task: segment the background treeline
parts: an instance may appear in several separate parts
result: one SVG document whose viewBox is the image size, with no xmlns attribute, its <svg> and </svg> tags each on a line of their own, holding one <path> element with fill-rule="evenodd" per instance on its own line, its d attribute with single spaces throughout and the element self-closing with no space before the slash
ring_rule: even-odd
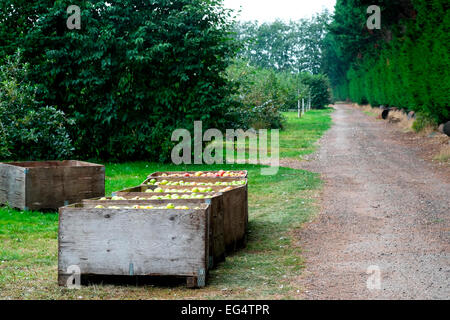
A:
<svg viewBox="0 0 450 320">
<path fill-rule="evenodd" d="M 279 20 L 272 22 L 260 23 L 256 21 L 236 23 L 234 27 L 237 42 L 241 44 L 236 60 L 228 69 L 228 76 L 230 80 L 239 84 L 235 100 L 240 102 L 240 108 L 244 111 L 241 126 L 264 127 L 278 128 L 282 127 L 283 120 L 280 111 L 285 111 L 291 109 L 297 109 L 298 101 L 304 99 L 306 103 L 311 97 L 312 107 L 321 108 L 330 102 L 330 87 L 328 79 L 322 72 L 322 55 L 324 40 L 331 15 L 326 11 L 309 19 L 286 22 Z"/>
<path fill-rule="evenodd" d="M 330 77 L 335 99 L 344 100 L 348 99 L 361 104 L 369 103 L 373 106 L 383 105 L 417 111 L 439 123 L 450 119 L 450 62 L 449 55 L 450 5 L 448 0 L 392 0 L 378 1 L 338 0 L 333 20 L 329 28 L 330 32 L 325 39 L 324 69 Z M 366 12 L 368 5 L 376 4 L 381 7 L 382 30 L 368 30 L 366 26 L 368 16 Z"/>
<path fill-rule="evenodd" d="M 1 0 L 0 5 L 0 131 L 0 160 L 81 158 L 117 161 L 130 160 L 169 161 L 172 147 L 171 134 L 176 128 L 185 128 L 192 131 L 194 120 L 202 120 L 204 128 L 281 128 L 283 120 L 279 111 L 296 107 L 298 98 L 307 98 L 311 92 L 314 107 L 326 105 L 329 100 L 328 79 L 320 73 L 321 47 L 329 14 L 319 15 L 313 19 L 289 23 L 277 22 L 270 24 L 236 23 L 230 10 L 224 9 L 222 0 L 131 0 L 109 1 L 100 0 L 80 1 L 76 3 L 81 9 L 81 30 L 69 30 L 66 25 L 68 16 L 67 8 L 74 3 L 68 0 Z"/>
</svg>

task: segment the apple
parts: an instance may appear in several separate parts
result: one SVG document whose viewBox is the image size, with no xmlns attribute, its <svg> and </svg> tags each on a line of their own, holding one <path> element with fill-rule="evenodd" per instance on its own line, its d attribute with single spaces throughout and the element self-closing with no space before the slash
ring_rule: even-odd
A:
<svg viewBox="0 0 450 320">
<path fill-rule="evenodd" d="M 170 203 L 168 204 L 167 204 L 166 208 L 169 209 L 174 209 L 175 208 L 174 204 Z"/>
<path fill-rule="evenodd" d="M 165 191 L 161 188 L 156 188 L 154 191 L 155 192 L 162 193 Z"/>
<path fill-rule="evenodd" d="M 104 209 L 105 207 L 101 205 L 99 205 L 94 208 L 98 209 Z"/>
</svg>

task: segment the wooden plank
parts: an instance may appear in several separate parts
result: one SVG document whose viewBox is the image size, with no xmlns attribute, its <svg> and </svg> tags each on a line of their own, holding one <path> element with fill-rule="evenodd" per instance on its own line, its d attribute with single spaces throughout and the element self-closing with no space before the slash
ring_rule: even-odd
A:
<svg viewBox="0 0 450 320">
<path fill-rule="evenodd" d="M 230 187 L 218 186 L 211 186 L 213 192 L 221 192 L 224 198 L 223 203 L 224 213 L 223 217 L 224 223 L 224 239 L 226 250 L 229 253 L 236 251 L 236 250 L 245 246 L 246 242 L 248 223 L 248 188 L 247 184 L 242 186 L 234 186 Z M 120 196 L 126 195 L 132 197 L 139 196 L 158 195 L 158 193 L 144 193 L 148 189 L 153 189 L 160 188 L 164 190 L 175 189 L 179 190 L 192 189 L 192 187 L 182 186 L 152 186 L 143 185 L 127 189 L 114 193 L 114 194 Z M 228 189 L 228 191 L 223 190 Z"/>
<path fill-rule="evenodd" d="M 21 167 L 14 166 L 8 163 L 0 163 L 0 204 L 7 205 L 22 210 L 26 210 L 25 196 L 26 174 L 26 169 Z"/>
<path fill-rule="evenodd" d="M 209 231 L 210 207 L 203 204 L 199 210 L 174 210 L 104 209 L 87 208 L 82 205 L 64 207 L 60 209 L 59 222 L 59 248 L 58 271 L 62 285 L 67 276 L 67 270 L 69 266 L 76 265 L 80 267 L 82 274 L 112 275 L 130 275 L 130 269 L 133 275 L 158 275 L 198 277 L 200 272 L 206 272 L 209 253 Z"/>
<path fill-rule="evenodd" d="M 211 205 L 210 247 L 211 255 L 210 268 L 215 267 L 220 262 L 225 260 L 224 224 L 224 211 L 223 198 L 221 193 L 217 193 L 208 199 L 178 199 L 156 200 L 132 200 L 133 196 L 122 194 L 122 197 L 126 198 L 126 200 L 120 200 L 110 201 L 111 197 L 107 197 L 107 200 L 98 200 L 100 198 L 83 200 L 82 204 L 86 207 L 93 208 L 99 205 L 106 207 L 118 205 L 123 206 L 144 205 L 162 206 L 172 202 L 176 206 L 185 206 L 192 207 L 207 203 Z M 144 197 L 148 194 L 139 194 Z"/>
<path fill-rule="evenodd" d="M 142 185 L 131 188 L 127 188 L 113 193 L 113 195 L 120 195 L 124 193 L 144 193 L 152 195 L 156 195 L 159 193 L 146 193 L 146 190 L 150 189 L 154 190 L 158 188 L 165 190 L 180 190 L 181 193 L 184 190 L 190 190 L 192 194 L 193 186 L 172 186 L 160 185 L 156 186 L 152 185 Z M 212 193 L 220 192 L 224 192 L 231 189 L 243 187 L 243 186 L 202 186 L 210 188 Z M 198 188 L 203 187 L 201 186 L 195 186 Z M 201 193 L 198 194 L 208 194 L 203 192 Z M 186 191 L 185 193 L 190 193 Z"/>
</svg>

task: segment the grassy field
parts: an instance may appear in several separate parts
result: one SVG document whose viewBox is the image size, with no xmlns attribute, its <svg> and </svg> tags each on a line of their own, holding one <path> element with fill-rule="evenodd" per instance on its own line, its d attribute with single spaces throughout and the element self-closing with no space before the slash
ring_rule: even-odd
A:
<svg viewBox="0 0 450 320">
<path fill-rule="evenodd" d="M 56 213 L 22 212 L 6 208 L 0 208 L 0 299 L 241 299 L 245 298 L 294 299 L 299 296 L 301 288 L 297 287 L 295 280 L 301 273 L 303 266 L 301 251 L 292 235 L 317 212 L 317 195 L 321 185 L 318 175 L 307 171 L 282 168 L 274 176 L 261 176 L 259 165 L 183 166 L 164 165 L 152 163 L 138 162 L 121 164 L 106 163 L 106 189 L 107 195 L 116 190 L 140 184 L 150 172 L 166 170 L 245 169 L 249 170 L 249 242 L 247 248 L 231 256 L 210 273 L 207 288 L 195 290 L 186 289 L 183 283 L 164 284 L 135 284 L 115 285 L 96 283 L 83 287 L 79 290 L 68 290 L 57 286 L 57 224 L 58 218 Z M 296 158 L 314 151 L 314 143 L 331 125 L 330 110 L 328 110 L 312 111 L 299 120 L 293 113 L 287 113 L 288 123 L 285 131 L 280 134 L 281 144 L 281 157 Z"/>
</svg>

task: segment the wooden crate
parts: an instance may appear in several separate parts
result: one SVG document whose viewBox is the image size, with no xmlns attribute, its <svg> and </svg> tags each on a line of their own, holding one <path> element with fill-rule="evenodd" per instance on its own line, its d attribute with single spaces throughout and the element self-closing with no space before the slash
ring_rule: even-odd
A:
<svg viewBox="0 0 450 320">
<path fill-rule="evenodd" d="M 144 276 L 168 276 L 185 277 L 188 287 L 204 287 L 208 268 L 209 246 L 209 231 L 211 208 L 206 204 L 201 204 L 198 209 L 180 210 L 167 210 L 157 209 L 153 210 L 129 209 L 123 208 L 117 209 L 103 209 L 93 208 L 89 205 L 78 204 L 60 208 L 59 213 L 58 283 L 62 286 L 66 285 L 68 278 L 72 275 L 68 271 L 73 266 L 77 266 L 82 275 Z"/>
<path fill-rule="evenodd" d="M 0 204 L 7 204 L 14 208 L 25 210 L 56 209 L 62 206 L 78 202 L 83 199 L 103 196 L 105 191 L 105 166 L 85 162 L 68 160 L 66 161 L 24 162 L 0 163 Z"/>
<path fill-rule="evenodd" d="M 176 206 L 180 206 L 185 205 L 189 207 L 196 207 L 202 204 L 209 204 L 211 207 L 210 232 L 210 249 L 209 266 L 210 268 L 214 267 L 219 263 L 225 261 L 224 223 L 224 215 L 223 198 L 221 193 L 216 193 L 210 194 L 211 198 L 205 199 L 184 199 L 150 200 L 133 200 L 134 195 L 121 194 L 120 196 L 126 198 L 126 200 L 118 200 L 110 201 L 111 197 L 107 197 L 106 200 L 100 200 L 100 198 L 83 200 L 83 204 L 87 207 L 95 207 L 99 205 L 106 206 L 104 207 L 119 205 L 123 206 L 144 205 L 162 206 L 172 202 Z M 148 197 L 154 195 L 146 193 L 144 194 L 140 193 L 139 196 Z M 166 195 L 168 194 L 161 193 L 160 195 Z"/>
<path fill-rule="evenodd" d="M 171 177 L 149 176 L 142 184 L 146 185 L 153 179 L 160 182 L 164 180 L 172 182 L 180 181 L 189 182 L 211 183 L 220 182 L 228 182 L 244 180 L 246 185 L 240 185 L 244 188 L 239 188 L 238 191 L 226 192 L 225 200 L 224 202 L 230 205 L 225 207 L 226 213 L 224 219 L 225 223 L 226 243 L 226 248 L 227 252 L 232 252 L 238 249 L 245 247 L 247 242 L 248 220 L 248 178 L 222 177 L 218 178 L 210 177 Z M 175 187 L 183 189 L 192 189 L 194 186 L 163 186 L 159 185 L 155 187 L 162 187 L 172 189 Z M 210 186 L 215 190 L 219 191 L 227 186 Z M 211 187 L 209 186 L 196 186 L 199 187 Z"/>
<path fill-rule="evenodd" d="M 226 252 L 230 253 L 244 247 L 247 242 L 248 216 L 248 193 L 247 185 L 243 185 L 241 186 L 226 187 L 222 186 L 211 186 L 213 192 L 221 192 L 223 197 L 223 202 L 224 214 L 223 218 L 224 222 L 224 237 Z M 137 187 L 126 189 L 112 194 L 119 196 L 125 195 L 133 197 L 140 196 L 144 193 L 147 195 L 153 195 L 158 193 L 145 193 L 148 188 L 153 190 L 159 187 L 164 190 L 173 189 L 177 189 L 181 190 L 188 189 L 192 189 L 192 187 L 184 186 L 156 186 L 142 185 Z M 226 188 L 230 189 L 227 191 L 222 191 Z"/>
<path fill-rule="evenodd" d="M 195 171 L 172 171 L 170 172 L 155 172 L 150 175 L 149 174 L 149 178 L 158 177 L 165 175 L 178 174 L 181 178 L 181 175 L 186 174 L 184 173 L 194 174 L 197 172 Z M 233 173 L 238 173 L 243 172 L 245 173 L 241 176 L 237 177 L 213 177 L 216 178 L 220 178 L 218 179 L 227 178 L 235 178 L 233 179 L 247 178 L 249 173 L 245 170 L 227 170 Z M 201 172 L 208 173 L 216 173 L 219 171 L 203 171 Z M 205 178 L 203 177 L 197 177 L 200 178 Z"/>
</svg>

